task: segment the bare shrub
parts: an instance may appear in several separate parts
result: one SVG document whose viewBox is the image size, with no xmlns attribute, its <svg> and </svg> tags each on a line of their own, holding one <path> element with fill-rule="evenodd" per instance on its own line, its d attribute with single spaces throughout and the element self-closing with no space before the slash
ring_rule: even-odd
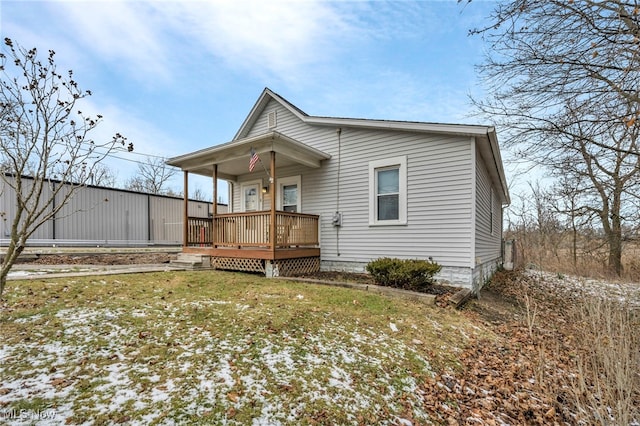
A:
<svg viewBox="0 0 640 426">
<path fill-rule="evenodd" d="M 572 401 L 578 416 L 577 421 L 583 424 L 616 425 L 629 425 L 640 420 L 640 408 L 636 405 L 640 398 L 640 320 L 638 312 L 618 302 L 599 298 L 587 300 L 575 308 L 574 317 L 580 354 L 575 358 L 577 374 L 569 380 Z"/>
</svg>

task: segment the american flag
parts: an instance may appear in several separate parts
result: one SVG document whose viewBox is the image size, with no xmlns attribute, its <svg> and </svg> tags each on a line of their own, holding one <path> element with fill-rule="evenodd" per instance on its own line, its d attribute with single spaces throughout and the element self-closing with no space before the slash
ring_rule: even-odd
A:
<svg viewBox="0 0 640 426">
<path fill-rule="evenodd" d="M 252 149 L 251 152 L 252 155 L 251 156 L 249 164 L 249 171 L 251 172 L 254 170 L 255 166 L 260 159 L 259 158 L 258 154 Z"/>
</svg>

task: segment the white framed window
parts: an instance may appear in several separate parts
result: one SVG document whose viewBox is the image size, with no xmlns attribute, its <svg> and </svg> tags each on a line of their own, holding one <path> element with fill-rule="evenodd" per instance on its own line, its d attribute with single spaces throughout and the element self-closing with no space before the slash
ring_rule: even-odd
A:
<svg viewBox="0 0 640 426">
<path fill-rule="evenodd" d="M 301 213 L 301 175 L 286 177 L 277 179 L 277 184 L 278 192 L 276 208 L 282 211 Z"/>
<path fill-rule="evenodd" d="M 489 230 L 491 235 L 495 235 L 494 224 L 494 190 L 492 186 L 490 189 L 490 197 L 489 204 L 490 202 L 489 211 Z"/>
<path fill-rule="evenodd" d="M 387 159 L 373 161 L 369 162 L 369 226 L 384 225 L 405 225 L 407 222 L 407 156 L 400 156 Z"/>
</svg>

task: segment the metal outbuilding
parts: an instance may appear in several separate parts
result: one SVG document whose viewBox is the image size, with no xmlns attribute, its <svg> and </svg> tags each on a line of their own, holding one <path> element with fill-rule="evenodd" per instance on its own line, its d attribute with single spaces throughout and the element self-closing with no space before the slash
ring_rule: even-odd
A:
<svg viewBox="0 0 640 426">
<path fill-rule="evenodd" d="M 56 215 L 54 219 L 48 221 L 29 238 L 27 244 L 31 246 L 63 245 L 84 246 L 181 245 L 183 239 L 182 232 L 184 202 L 182 197 L 178 197 L 143 193 L 127 190 L 88 185 L 77 190 L 75 194 Z M 6 245 L 9 240 L 12 222 L 16 212 L 15 193 L 11 187 L 0 181 L 0 236 L 0 245 Z M 192 200 L 188 200 L 188 218 L 210 218 L 213 209 L 211 202 Z M 226 211 L 227 205 L 218 204 L 218 211 Z M 52 181 L 50 185 L 61 185 L 62 183 Z M 44 188 L 50 195 L 51 188 Z M 51 196 L 45 193 L 43 199 Z M 10 175 L 5 179 L 13 179 Z"/>
</svg>

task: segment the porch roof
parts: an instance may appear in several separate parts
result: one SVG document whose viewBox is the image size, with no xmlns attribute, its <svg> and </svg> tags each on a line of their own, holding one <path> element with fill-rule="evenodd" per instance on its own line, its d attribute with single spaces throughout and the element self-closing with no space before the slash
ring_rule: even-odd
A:
<svg viewBox="0 0 640 426">
<path fill-rule="evenodd" d="M 330 159 L 330 155 L 276 131 L 272 131 L 261 135 L 239 139 L 172 158 L 167 161 L 168 165 L 179 167 L 185 171 L 210 177 L 212 176 L 214 163 L 218 165 L 218 178 L 235 181 L 239 175 L 248 173 L 249 162 L 252 148 L 261 158 L 265 167 L 269 167 L 269 156 L 261 155 L 274 151 L 277 155 L 277 166 L 281 167 L 298 164 L 313 168 L 320 168 L 322 160 Z M 261 164 L 255 167 L 262 168 Z"/>
</svg>

